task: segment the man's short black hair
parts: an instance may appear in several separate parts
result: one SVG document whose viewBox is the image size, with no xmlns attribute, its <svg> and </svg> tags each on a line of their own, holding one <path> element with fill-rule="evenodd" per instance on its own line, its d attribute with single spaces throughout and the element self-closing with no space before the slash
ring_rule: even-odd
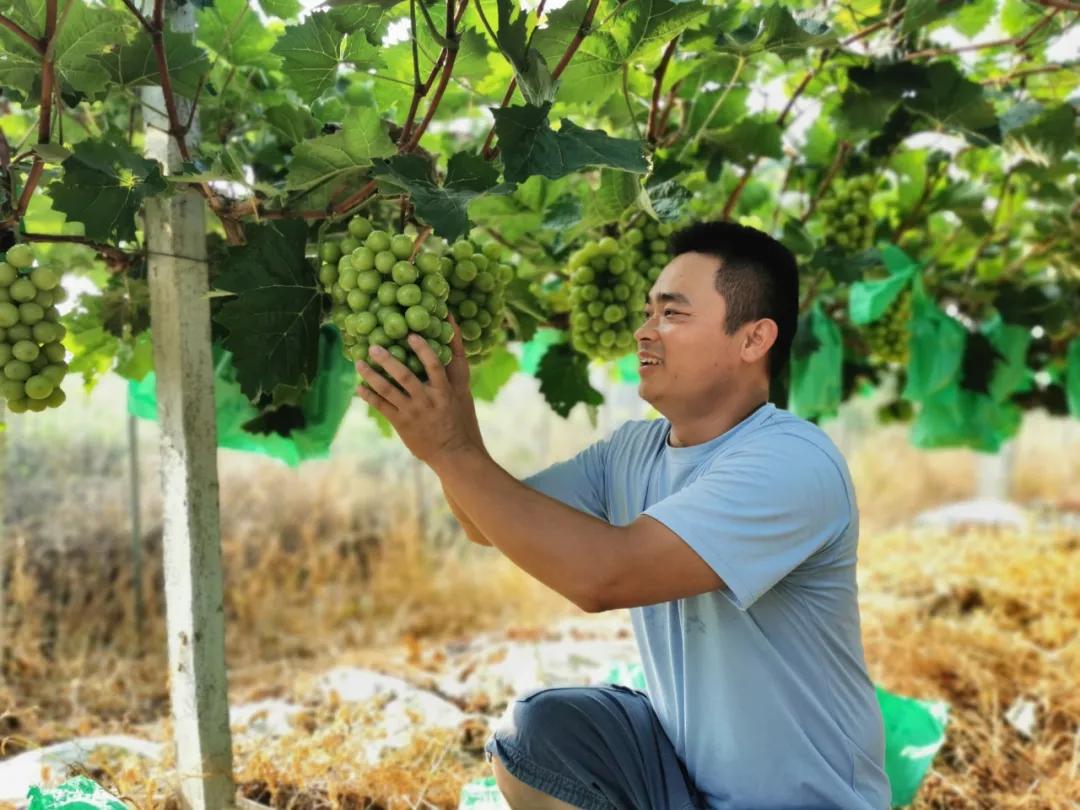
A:
<svg viewBox="0 0 1080 810">
<path fill-rule="evenodd" d="M 725 327 L 727 333 L 732 334 L 746 322 L 766 318 L 774 320 L 778 328 L 778 336 L 767 357 L 767 369 L 774 378 L 788 363 L 797 326 L 799 289 L 797 262 L 793 254 L 779 242 L 761 231 L 729 221 L 698 222 L 674 233 L 670 239 L 671 257 L 693 252 L 714 256 L 722 261 L 715 275 L 715 289 L 724 297 L 727 309 Z"/>
</svg>

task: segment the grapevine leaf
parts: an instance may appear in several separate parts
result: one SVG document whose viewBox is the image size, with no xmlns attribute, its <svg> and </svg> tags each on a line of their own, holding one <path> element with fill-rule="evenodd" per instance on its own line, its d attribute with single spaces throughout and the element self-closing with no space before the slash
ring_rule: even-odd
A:
<svg viewBox="0 0 1080 810">
<path fill-rule="evenodd" d="M 222 303 L 214 319 L 229 332 L 222 343 L 232 353 L 238 380 L 245 395 L 253 401 L 266 394 L 272 395 L 281 387 L 306 388 L 314 378 L 317 368 L 321 299 L 315 276 L 305 257 L 306 223 L 286 221 L 245 226 L 246 246 L 229 248 L 226 265 L 216 279 L 216 288 L 236 294 Z"/>
<path fill-rule="evenodd" d="M 746 55 L 763 51 L 775 53 L 780 59 L 785 60 L 804 57 L 809 48 L 825 47 L 835 43 L 836 38 L 827 25 L 808 16 L 795 17 L 787 7 L 775 3 L 768 6 L 754 6 L 741 25 L 730 32 L 722 30 L 719 44 L 721 48 Z"/>
<path fill-rule="evenodd" d="M 1039 18 L 1042 11 L 1038 5 L 1031 4 L 1023 0 L 1004 0 L 1001 7 L 1000 19 L 1002 28 L 1008 36 L 1013 37 L 1029 29 Z"/>
<path fill-rule="evenodd" d="M 561 101 L 601 104 L 619 88 L 623 66 L 640 55 L 659 48 L 677 34 L 703 18 L 707 12 L 706 6 L 696 3 L 674 3 L 669 0 L 625 0 L 604 27 L 597 26 L 581 41 L 580 46 L 560 78 L 559 97 Z M 572 0 L 548 15 L 544 28 L 535 32 L 533 44 L 550 65 L 557 64 L 577 35 L 588 5 L 588 0 Z"/>
<path fill-rule="evenodd" d="M 282 104 L 268 108 L 265 112 L 266 122 L 281 135 L 284 143 L 288 145 L 294 145 L 316 136 L 318 125 L 313 116 L 305 108 Z"/>
<path fill-rule="evenodd" d="M 588 358 L 572 349 L 568 343 L 561 343 L 549 347 L 540 361 L 536 376 L 540 379 L 540 391 L 554 411 L 565 419 L 574 407 L 578 402 L 597 407 L 604 402 L 604 396 L 590 385 L 588 374 Z"/>
<path fill-rule="evenodd" d="M 751 119 L 744 119 L 730 128 L 707 135 L 703 140 L 710 157 L 735 162 L 756 155 L 764 157 L 780 158 L 782 154 L 782 129 L 773 120 Z"/>
<path fill-rule="evenodd" d="M 89 3 L 76 2 L 71 4 L 67 16 L 59 30 L 55 45 L 55 67 L 57 75 L 69 88 L 88 94 L 94 94 L 104 89 L 109 79 L 109 74 L 97 59 L 98 55 L 115 46 L 118 40 L 126 38 L 125 24 L 128 17 L 119 12 Z"/>
<path fill-rule="evenodd" d="M 152 39 L 148 36 L 140 35 L 117 49 L 97 57 L 115 84 L 127 87 L 137 87 L 161 84 Z M 200 77 L 205 77 L 209 70 L 209 61 L 204 51 L 196 45 L 192 34 L 168 31 L 162 36 L 168 59 L 169 74 L 174 91 L 180 95 L 190 98 L 194 96 Z"/>
<path fill-rule="evenodd" d="M 810 260 L 810 267 L 815 270 L 827 272 L 837 284 L 849 284 L 862 278 L 868 270 L 881 265 L 881 258 L 879 252 L 873 249 L 853 254 L 848 251 L 829 246 L 818 248 Z"/>
<path fill-rule="evenodd" d="M 665 222 L 678 221 L 682 216 L 685 205 L 692 197 L 692 192 L 676 180 L 688 167 L 673 160 L 658 162 L 654 164 L 653 170 L 646 181 L 643 207 L 659 220 Z"/>
<path fill-rule="evenodd" d="M 595 193 L 593 207 L 596 214 L 605 221 L 617 221 L 624 211 L 638 200 L 641 189 L 638 175 L 627 172 L 603 169 L 601 173 L 601 180 L 599 189 Z"/>
<path fill-rule="evenodd" d="M 916 89 L 911 98 L 906 98 L 904 103 L 911 109 L 924 114 L 948 128 L 959 130 L 983 143 L 1000 141 L 1000 127 L 993 106 L 985 96 L 983 86 L 965 77 L 953 62 L 938 62 L 925 67 L 926 79 L 924 84 Z"/>
<path fill-rule="evenodd" d="M 392 154 L 395 148 L 377 111 L 369 107 L 352 109 L 343 123 L 342 131 L 330 135 L 313 138 L 296 144 L 286 178 L 286 189 L 309 194 L 317 190 L 318 194 L 307 198 L 307 205 L 324 205 L 358 183 L 359 179 L 370 169 L 373 159 Z"/>
<path fill-rule="evenodd" d="M 291 19 L 298 15 L 303 6 L 298 0 L 259 0 L 262 8 L 265 13 L 270 16 L 274 16 L 284 20 Z"/>
<path fill-rule="evenodd" d="M 478 400 L 490 402 L 494 401 L 498 393 L 519 369 L 519 364 L 516 356 L 503 347 L 498 347 L 482 362 L 470 369 L 470 385 L 473 396 Z"/>
<path fill-rule="evenodd" d="M 1008 134 L 1005 144 L 1007 152 L 1020 156 L 1033 163 L 1044 166 L 1060 162 L 1070 150 L 1075 149 L 1077 144 L 1076 123 L 1076 112 L 1070 104 L 1065 103 L 1042 112 L 1020 126 L 1013 128 Z"/>
<path fill-rule="evenodd" d="M 445 184 L 441 187 L 434 182 L 431 163 L 419 155 L 399 155 L 386 160 L 376 160 L 374 173 L 383 184 L 408 193 L 419 218 L 432 226 L 435 233 L 451 241 L 468 232 L 470 225 L 467 209 L 470 200 L 495 188 L 498 172 L 481 157 L 468 153 L 457 153 L 450 160 Z"/>
<path fill-rule="evenodd" d="M 563 118 L 558 132 L 552 130 L 548 118 L 550 103 L 539 107 L 530 105 L 493 109 L 496 130 L 503 156 L 507 181 L 520 182 L 535 174 L 555 179 L 587 167 L 607 167 L 643 174 L 648 168 L 639 140 L 613 138 L 599 130 L 586 130 Z"/>
<path fill-rule="evenodd" d="M 528 11 L 516 9 L 512 0 L 497 0 L 498 22 L 496 33 L 496 45 L 514 68 L 520 90 L 529 104 L 540 105 L 554 100 L 556 83 L 552 76 L 547 62 L 541 52 L 527 45 L 528 31 Z"/>
<path fill-rule="evenodd" d="M 335 83 L 343 35 L 335 29 L 327 13 L 312 13 L 301 24 L 288 27 L 272 48 L 272 52 L 281 57 L 281 68 L 302 100 L 310 102 L 319 97 Z"/>
<path fill-rule="evenodd" d="M 901 24 L 901 32 L 906 35 L 931 24 L 947 15 L 959 5 L 959 0 L 911 0 L 905 5 L 903 18 Z"/>
<path fill-rule="evenodd" d="M 974 2 L 966 2 L 951 16 L 949 22 L 952 27 L 967 37 L 974 37 L 984 30 L 994 16 L 996 9 L 996 0 L 974 0 Z"/>
<path fill-rule="evenodd" d="M 809 256 L 814 253 L 815 247 L 813 240 L 807 232 L 804 226 L 796 219 L 790 219 L 784 223 L 781 241 L 784 245 L 796 255 Z"/>
<path fill-rule="evenodd" d="M 55 208 L 85 226 L 85 235 L 96 240 L 135 240 L 135 214 L 146 196 L 164 192 L 166 184 L 156 163 L 139 156 L 127 148 L 99 141 L 83 141 L 75 145 L 74 153 L 63 162 L 63 177 L 49 185 L 49 192 Z"/>
<path fill-rule="evenodd" d="M 198 39 L 233 65 L 272 69 L 279 66 L 280 60 L 271 50 L 278 37 L 276 33 L 263 26 L 254 7 L 245 0 L 215 0 L 214 5 L 197 11 Z"/>
</svg>

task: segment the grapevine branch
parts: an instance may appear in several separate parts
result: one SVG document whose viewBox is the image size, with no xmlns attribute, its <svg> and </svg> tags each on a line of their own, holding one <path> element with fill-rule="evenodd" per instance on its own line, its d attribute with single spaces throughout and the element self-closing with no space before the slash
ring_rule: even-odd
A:
<svg viewBox="0 0 1080 810">
<path fill-rule="evenodd" d="M 815 211 L 818 203 L 843 165 L 851 149 L 851 143 L 847 141 L 841 141 L 838 146 L 837 154 L 811 199 L 807 209 L 800 219 L 800 223 L 806 223 Z"/>
<path fill-rule="evenodd" d="M 659 106 L 664 78 L 669 64 L 677 47 L 680 35 L 676 35 L 667 46 L 653 74 L 654 84 L 646 131 L 646 136 L 649 143 L 655 144 L 661 135 L 660 125 Z"/>
<path fill-rule="evenodd" d="M 818 65 L 808 71 L 777 119 L 777 124 L 783 127 L 796 101 L 806 89 L 817 72 L 821 70 L 837 49 L 827 48 L 822 51 Z M 744 190 L 760 157 L 756 156 L 746 163 L 743 174 L 726 201 L 721 215 L 722 219 L 729 219 L 739 198 Z M 858 31 L 842 40 L 839 47 L 846 47 L 864 39 L 879 30 L 890 25 L 903 17 L 903 10 L 893 13 L 882 20 Z"/>
<path fill-rule="evenodd" d="M 90 240 L 85 237 L 72 235 L 62 235 L 31 233 L 23 233 L 19 237 L 25 241 L 32 242 L 73 243 L 86 245 L 92 248 L 99 254 L 116 262 L 127 264 L 131 263 L 132 258 L 140 254 L 130 253 L 116 246 Z"/>
<path fill-rule="evenodd" d="M 987 49 L 990 48 L 1011 46 L 1021 50 L 1025 48 L 1036 34 L 1049 24 L 1061 9 L 1054 8 L 1038 20 L 1026 33 L 1019 37 L 1003 38 L 977 43 L 973 43 L 950 48 L 933 48 L 912 52 L 905 55 L 901 61 L 911 61 L 922 58 L 931 58 Z"/>
<path fill-rule="evenodd" d="M 25 42 L 40 56 L 44 55 L 44 47 L 42 43 L 31 35 L 24 29 L 12 20 L 0 13 L 0 24 L 7 28 L 18 36 Z"/>
</svg>

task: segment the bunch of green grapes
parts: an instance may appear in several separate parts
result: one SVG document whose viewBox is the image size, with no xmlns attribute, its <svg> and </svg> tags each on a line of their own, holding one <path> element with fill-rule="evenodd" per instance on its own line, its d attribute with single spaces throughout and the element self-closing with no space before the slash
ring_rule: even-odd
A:
<svg viewBox="0 0 1080 810">
<path fill-rule="evenodd" d="M 487 358 L 494 347 L 506 341 L 505 320 L 505 292 L 507 284 L 514 278 L 514 269 L 501 261 L 505 250 L 496 242 L 489 242 L 481 248 L 468 239 L 459 239 L 450 246 L 447 254 L 441 257 L 441 270 L 451 286 L 447 301 L 462 336 L 465 352 L 471 363 L 477 363 Z"/>
<path fill-rule="evenodd" d="M 633 257 L 633 268 L 645 278 L 650 285 L 655 281 L 670 260 L 669 246 L 666 239 L 674 232 L 673 226 L 667 223 L 649 222 L 642 227 L 628 229 L 623 235 L 622 240 L 629 248 Z"/>
<path fill-rule="evenodd" d="M 445 367 L 451 361 L 453 329 L 448 320 L 450 285 L 442 272 L 443 262 L 438 254 L 427 250 L 415 251 L 415 239 L 408 234 L 376 229 L 367 218 L 356 216 L 348 224 L 348 236 L 336 243 L 324 243 L 320 251 L 322 262 L 318 279 L 332 299 L 330 319 L 341 330 L 345 356 L 354 361 L 365 361 L 379 368 L 369 357 L 370 346 L 382 346 L 419 376 L 424 377 L 424 367 L 407 342 L 410 332 L 422 335 Z"/>
<path fill-rule="evenodd" d="M 569 261 L 571 310 L 570 319 L 572 345 L 577 350 L 595 359 L 616 359 L 632 351 L 635 345 L 634 332 L 641 322 L 648 282 L 642 274 L 631 267 L 631 261 L 616 239 L 609 236 L 587 244 L 571 256 Z"/>
<path fill-rule="evenodd" d="M 825 218 L 827 242 L 847 251 L 858 251 L 872 246 L 875 222 L 871 209 L 871 199 L 875 186 L 875 179 L 870 175 L 861 175 L 853 178 L 838 178 L 833 181 L 826 193 L 818 203 L 817 209 Z"/>
<path fill-rule="evenodd" d="M 865 333 L 872 358 L 884 362 L 906 364 L 909 357 L 909 327 L 911 316 L 912 293 L 910 289 L 905 289 L 898 295 L 879 319 L 865 327 Z"/>
<path fill-rule="evenodd" d="M 6 399 L 8 408 L 12 413 L 35 412 L 62 405 L 66 398 L 60 386 L 67 372 L 66 353 L 61 342 L 67 331 L 60 322 L 56 304 L 66 299 L 66 293 L 60 285 L 60 275 L 49 266 L 34 266 L 35 256 L 31 246 L 19 243 L 7 251 L 5 260 L 0 262 L 0 397 Z"/>
</svg>

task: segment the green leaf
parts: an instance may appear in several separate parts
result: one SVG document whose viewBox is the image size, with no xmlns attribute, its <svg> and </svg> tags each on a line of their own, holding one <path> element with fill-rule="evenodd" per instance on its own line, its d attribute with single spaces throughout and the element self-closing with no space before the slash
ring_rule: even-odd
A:
<svg viewBox="0 0 1080 810">
<path fill-rule="evenodd" d="M 262 25 L 253 5 L 244 0 L 215 0 L 214 5 L 197 11 L 197 29 L 199 40 L 235 66 L 271 68 L 279 67 L 280 61 L 271 51 L 278 35 Z"/>
<path fill-rule="evenodd" d="M 321 299 L 315 276 L 305 256 L 307 225 L 302 222 L 283 222 L 245 226 L 246 246 L 229 248 L 226 265 L 216 280 L 216 287 L 234 293 L 236 297 L 223 302 L 214 319 L 229 331 L 222 344 L 232 353 L 238 380 L 246 396 L 253 401 L 264 395 L 272 395 L 280 386 L 305 389 L 314 378 L 317 368 Z"/>
<path fill-rule="evenodd" d="M 721 31 L 720 48 L 747 55 L 764 51 L 773 53 L 783 60 L 803 58 L 809 49 L 828 46 L 836 43 L 836 36 L 827 25 L 809 15 L 795 17 L 787 7 L 778 3 L 767 6 L 754 6 L 738 28 L 731 31 Z"/>
<path fill-rule="evenodd" d="M 584 39 L 560 78 L 559 99 L 566 102 L 583 102 L 598 106 L 620 87 L 623 65 L 648 52 L 656 50 L 680 32 L 703 18 L 707 8 L 697 2 L 676 4 L 666 0 L 625 0 L 616 7 L 615 3 L 601 4 L 594 21 L 594 29 Z M 557 64 L 575 38 L 584 18 L 589 0 L 572 0 L 548 15 L 544 27 L 535 33 L 533 44 L 551 66 Z M 596 24 L 609 15 L 611 20 L 601 28 Z"/>
<path fill-rule="evenodd" d="M 714 157 L 718 156 L 727 161 L 735 162 L 744 160 L 748 157 L 757 156 L 776 158 L 782 157 L 782 130 L 774 120 L 752 119 L 748 118 L 725 130 L 707 135 L 704 139 L 707 151 Z"/>
<path fill-rule="evenodd" d="M 1032 337 L 1030 330 L 1014 324 L 1008 324 L 998 319 L 986 331 L 987 336 L 1003 360 L 995 367 L 989 388 L 990 397 L 996 402 L 1004 402 L 1015 393 L 1029 388 L 1033 375 L 1027 365 L 1027 356 Z"/>
<path fill-rule="evenodd" d="M 265 110 L 266 122 L 282 136 L 283 143 L 287 145 L 294 145 L 316 136 L 319 128 L 317 122 L 307 109 L 291 105 L 276 105 Z"/>
<path fill-rule="evenodd" d="M 550 103 L 540 107 L 530 105 L 493 109 L 495 127 L 504 161 L 506 179 L 512 182 L 520 182 L 535 174 L 555 179 L 587 167 L 606 167 L 639 173 L 647 172 L 648 166 L 643 155 L 641 141 L 613 138 L 599 130 L 586 130 L 563 118 L 559 132 L 552 131 L 548 117 Z"/>
<path fill-rule="evenodd" d="M 595 193 L 593 209 L 596 215 L 606 221 L 617 221 L 627 208 L 636 203 L 641 193 L 641 188 L 639 175 L 626 172 L 607 169 L 602 169 L 600 186 Z"/>
<path fill-rule="evenodd" d="M 803 256 L 810 256 L 814 253 L 815 247 L 813 240 L 807 232 L 804 226 L 796 219 L 789 219 L 785 222 L 780 242 L 795 254 Z"/>
<path fill-rule="evenodd" d="M 969 135 L 977 136 L 980 142 L 1000 140 L 1000 129 L 995 111 L 989 100 L 985 97 L 982 85 L 965 77 L 953 62 L 937 62 L 926 67 L 926 84 L 915 90 L 914 96 L 904 102 L 910 109 L 923 113 L 947 128 L 957 129 Z"/>
<path fill-rule="evenodd" d="M 879 252 L 875 249 L 870 249 L 854 253 L 830 246 L 826 246 L 816 249 L 810 261 L 810 267 L 815 270 L 827 272 L 837 284 L 841 285 L 850 283 L 863 278 L 867 271 L 873 268 L 879 268 L 882 262 Z"/>
<path fill-rule="evenodd" d="M 575 405 L 579 403 L 594 406 L 602 404 L 604 400 L 602 394 L 590 385 L 588 375 L 588 358 L 572 349 L 568 343 L 560 343 L 549 347 L 540 361 L 536 376 L 540 379 L 540 392 L 555 412 L 564 418 L 568 417 Z"/>
<path fill-rule="evenodd" d="M 816 340 L 817 346 L 809 356 L 803 357 L 793 354 L 791 361 L 791 384 L 789 410 L 806 419 L 835 415 L 841 402 L 842 384 L 843 350 L 840 329 L 821 309 L 819 301 L 815 303 L 808 316 L 799 326 L 798 332 L 808 331 Z"/>
<path fill-rule="evenodd" d="M 343 35 L 335 29 L 329 15 L 325 13 L 312 13 L 301 24 L 288 27 L 272 48 L 272 52 L 281 57 L 281 69 L 302 100 L 309 102 L 315 100 L 335 83 Z"/>
<path fill-rule="evenodd" d="M 143 200 L 148 196 L 165 191 L 166 185 L 156 162 L 142 158 L 127 148 L 98 141 L 83 141 L 76 145 L 73 155 L 63 162 L 63 178 L 50 184 L 49 191 L 55 209 L 82 223 L 89 238 L 100 241 L 135 240 L 135 216 Z"/>
<path fill-rule="evenodd" d="M 129 340 L 119 341 L 116 353 L 116 363 L 114 370 L 119 376 L 125 379 L 138 381 L 154 370 L 153 347 L 150 330 L 145 330 Z"/>
<path fill-rule="evenodd" d="M 901 34 L 910 34 L 950 14 L 959 4 L 959 0 L 909 0 L 904 8 L 904 13 L 901 25 Z"/>
<path fill-rule="evenodd" d="M 478 400 L 490 402 L 494 401 L 498 393 L 519 369 L 519 364 L 516 356 L 504 347 L 496 347 L 484 361 L 470 369 L 470 386 L 473 396 Z"/>
<path fill-rule="evenodd" d="M 98 56 L 126 38 L 125 24 L 129 17 L 124 13 L 84 2 L 72 2 L 55 43 L 55 67 L 58 78 L 72 89 L 91 95 L 105 89 L 110 75 L 98 60 Z"/>
<path fill-rule="evenodd" d="M 996 9 L 996 0 L 974 0 L 970 2 L 966 2 L 951 16 L 949 21 L 952 27 L 969 38 L 974 37 L 984 30 L 994 16 Z"/>
<path fill-rule="evenodd" d="M 910 285 L 914 272 L 910 271 L 894 274 L 884 279 L 852 284 L 849 297 L 849 316 L 852 324 L 863 325 L 875 322 L 883 315 L 901 292 Z"/>
<path fill-rule="evenodd" d="M 299 0 L 258 0 L 265 14 L 285 20 L 291 19 L 297 16 L 303 7 Z"/>
<path fill-rule="evenodd" d="M 133 40 L 106 54 L 96 57 L 108 73 L 112 82 L 125 87 L 137 87 L 161 84 L 152 39 L 140 32 Z M 168 60 L 169 74 L 174 90 L 177 94 L 189 98 L 194 97 L 200 77 L 205 77 L 209 70 L 210 64 L 205 52 L 196 45 L 192 34 L 166 31 L 163 38 Z"/>
<path fill-rule="evenodd" d="M 1003 0 L 1000 17 L 1002 28 L 1008 36 L 1014 37 L 1028 30 L 1040 17 L 1043 13 L 1043 9 L 1038 5 L 1022 0 Z"/>
<path fill-rule="evenodd" d="M 342 134 L 344 135 L 345 147 L 350 156 L 356 160 L 370 159 L 389 156 L 395 152 L 396 148 L 389 136 L 387 128 L 376 109 L 372 107 L 352 108 L 343 122 Z"/>
<path fill-rule="evenodd" d="M 493 189 L 497 181 L 497 171 L 480 156 L 469 153 L 457 153 L 450 160 L 445 184 L 440 188 L 433 180 L 433 168 L 427 160 L 418 155 L 399 155 L 386 160 L 376 161 L 374 174 L 385 185 L 407 192 L 420 219 L 432 226 L 436 234 L 452 241 L 469 231 L 470 225 L 467 209 L 471 200 Z"/>
<path fill-rule="evenodd" d="M 1076 112 L 1070 104 L 1066 103 L 1044 110 L 1022 125 L 1012 129 L 1007 135 L 1005 143 L 1006 151 L 1036 164 L 1045 166 L 1060 162 L 1070 150 L 1075 150 L 1077 143 L 1077 133 Z"/>
</svg>

